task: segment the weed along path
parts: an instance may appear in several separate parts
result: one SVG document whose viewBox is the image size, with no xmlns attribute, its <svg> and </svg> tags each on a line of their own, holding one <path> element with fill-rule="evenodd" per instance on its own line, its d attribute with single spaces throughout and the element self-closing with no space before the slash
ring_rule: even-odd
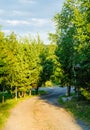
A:
<svg viewBox="0 0 90 130">
<path fill-rule="evenodd" d="M 6 124 L 5 128 L 2 130 L 83 130 L 77 123 L 71 115 L 58 105 L 56 100 L 55 100 L 57 96 L 52 93 L 51 95 L 50 93 L 45 96 L 39 97 L 37 97 L 31 98 L 24 101 L 19 104 L 11 111 L 11 115 Z M 52 91 L 54 90 L 49 90 Z M 57 94 L 58 96 L 58 93 Z"/>
</svg>

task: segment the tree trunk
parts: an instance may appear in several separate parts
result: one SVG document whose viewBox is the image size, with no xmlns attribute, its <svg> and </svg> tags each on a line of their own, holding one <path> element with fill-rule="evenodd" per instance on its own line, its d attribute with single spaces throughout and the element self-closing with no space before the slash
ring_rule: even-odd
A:
<svg viewBox="0 0 90 130">
<path fill-rule="evenodd" d="M 26 92 L 24 90 L 23 95 L 24 98 L 26 96 Z"/>
<path fill-rule="evenodd" d="M 38 87 L 34 90 L 36 90 L 36 96 L 38 93 L 39 87 Z"/>
<path fill-rule="evenodd" d="M 71 90 L 71 86 L 67 86 L 66 95 L 66 96 L 70 96 Z"/>
<path fill-rule="evenodd" d="M 31 96 L 32 95 L 31 92 L 32 92 L 30 88 L 29 95 Z"/>
<path fill-rule="evenodd" d="M 15 87 L 15 97 L 17 101 L 17 87 Z"/>
<path fill-rule="evenodd" d="M 77 86 L 77 96 L 78 98 L 80 94 L 79 90 L 79 86 Z"/>
<path fill-rule="evenodd" d="M 22 91 L 21 95 L 23 98 L 24 94 L 23 91 Z"/>
<path fill-rule="evenodd" d="M 76 97 L 79 97 L 79 87 L 77 86 L 76 85 L 74 90 L 76 92 L 74 93 L 78 96 Z"/>
<path fill-rule="evenodd" d="M 3 88 L 2 99 L 2 103 L 4 103 L 4 86 Z"/>
<path fill-rule="evenodd" d="M 74 92 L 77 93 L 77 87 L 75 85 L 74 89 Z"/>
<path fill-rule="evenodd" d="M 21 97 L 20 92 L 19 90 L 18 95 L 19 99 Z"/>
</svg>

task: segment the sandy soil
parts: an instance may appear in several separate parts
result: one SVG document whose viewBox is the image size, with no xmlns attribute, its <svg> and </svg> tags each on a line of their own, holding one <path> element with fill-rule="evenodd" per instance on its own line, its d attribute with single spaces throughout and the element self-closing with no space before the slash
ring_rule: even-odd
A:
<svg viewBox="0 0 90 130">
<path fill-rule="evenodd" d="M 71 115 L 62 108 L 49 103 L 45 100 L 41 99 L 38 97 L 33 97 L 35 98 L 28 99 L 19 104 L 11 111 L 11 115 L 9 119 L 6 124 L 5 128 L 2 130 L 83 130 L 77 123 Z"/>
</svg>

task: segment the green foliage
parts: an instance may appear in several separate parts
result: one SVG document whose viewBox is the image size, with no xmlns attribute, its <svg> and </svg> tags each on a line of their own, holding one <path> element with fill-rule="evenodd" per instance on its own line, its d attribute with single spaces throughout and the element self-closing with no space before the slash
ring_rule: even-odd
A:
<svg viewBox="0 0 90 130">
<path fill-rule="evenodd" d="M 52 80 L 52 76 L 54 75 L 54 69 L 56 58 L 55 54 L 54 54 L 56 46 L 57 45 L 52 44 L 50 45 L 46 45 L 40 55 L 40 57 L 41 63 L 40 63 L 42 67 L 42 70 L 40 74 L 41 79 L 41 83 L 44 84 L 45 84 L 46 81 L 51 80 Z"/>
<path fill-rule="evenodd" d="M 62 10 L 60 14 L 56 14 L 56 17 L 55 15 L 54 20 L 56 24 L 56 33 L 58 36 L 57 45 L 56 54 L 58 58 L 58 60 L 63 71 L 63 75 L 65 75 L 61 77 L 62 79 L 61 84 L 66 85 L 70 84 L 70 85 L 72 84 L 73 72 L 73 58 L 74 54 L 73 39 L 74 41 L 73 36 L 75 32 L 75 28 L 74 27 L 71 19 L 73 18 L 73 11 L 71 7 L 72 7 L 72 3 L 71 0 L 68 4 L 68 2 L 65 2 L 65 3 Z"/>
<path fill-rule="evenodd" d="M 6 91 L 7 92 L 4 92 L 4 95 L 5 101 L 12 98 L 12 95 Z M 1 91 L 0 93 L 0 104 L 2 102 L 2 98 L 3 94 Z"/>
<path fill-rule="evenodd" d="M 60 84 L 68 86 L 72 86 L 76 85 L 77 88 L 79 88 L 83 87 L 86 91 L 90 92 L 90 35 L 89 31 L 90 25 L 89 27 L 90 21 L 90 16 L 89 18 L 90 12 L 90 2 L 85 0 L 84 1 L 80 0 L 66 0 L 64 3 L 63 7 L 61 12 L 56 14 L 53 19 L 55 24 L 56 29 L 56 33 L 54 34 L 49 34 L 51 41 L 56 41 L 57 47 L 55 52 L 57 57 L 57 61 L 59 62 L 59 67 L 62 71 L 62 75 L 58 75 L 58 79 L 59 77 L 61 80 Z M 89 94 L 88 97 L 86 98 L 89 98 Z"/>
<path fill-rule="evenodd" d="M 81 93 L 86 99 L 90 100 L 90 90 L 84 89 L 86 88 L 81 88 Z"/>
<path fill-rule="evenodd" d="M 42 86 L 43 82 L 44 83 L 51 78 L 51 76 L 53 73 L 53 67 L 55 58 L 54 53 L 55 49 L 55 45 L 49 45 L 51 46 L 44 45 L 39 36 L 38 34 L 36 38 L 31 37 L 29 38 L 25 37 L 23 38 L 19 41 L 16 35 L 13 31 L 9 36 L 3 34 L 5 33 L 1 32 L 0 33 L 0 53 L 1 51 L 0 60 L 0 90 L 3 91 L 3 95 L 6 90 L 10 93 L 11 93 L 12 97 L 20 97 L 25 96 L 26 93 L 32 88 L 34 88 L 38 93 L 38 88 Z"/>
<path fill-rule="evenodd" d="M 46 81 L 45 84 L 46 87 L 52 87 L 53 85 L 54 84 L 50 81 Z"/>
</svg>

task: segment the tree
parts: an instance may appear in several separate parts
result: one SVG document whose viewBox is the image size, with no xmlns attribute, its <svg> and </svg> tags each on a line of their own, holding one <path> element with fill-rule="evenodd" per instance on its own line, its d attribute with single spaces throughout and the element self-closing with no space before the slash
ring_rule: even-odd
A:
<svg viewBox="0 0 90 130">
<path fill-rule="evenodd" d="M 90 69 L 89 70 L 90 66 L 89 62 L 90 60 L 89 54 L 90 48 L 90 34 L 89 30 L 90 26 L 90 21 L 89 17 L 90 11 L 89 12 L 90 6 L 90 5 L 89 1 L 83 0 L 85 1 L 79 0 L 74 1 L 72 0 L 66 0 L 64 3 L 63 7 L 61 12 L 56 14 L 54 17 L 54 21 L 56 26 L 56 34 L 50 34 L 50 38 L 55 41 L 56 40 L 57 45 L 56 54 L 58 58 L 58 60 L 61 66 L 63 74 L 62 79 L 63 84 L 67 86 L 76 85 L 78 86 L 76 87 L 81 89 L 82 87 L 87 88 L 87 87 L 84 86 L 88 86 L 88 89 L 90 84 L 88 80 L 89 73 Z M 79 65 L 78 72 L 77 69 L 77 65 Z M 82 73 L 83 71 L 83 75 Z M 69 96 L 69 93 L 68 94 Z"/>
<path fill-rule="evenodd" d="M 49 79 L 51 83 L 52 82 L 54 81 L 54 66 L 56 59 L 56 57 L 54 53 L 56 46 L 57 45 L 51 44 L 49 45 L 45 45 L 45 46 L 43 50 L 40 55 L 41 61 L 42 70 L 40 75 L 42 84 L 45 86 L 45 82 L 49 81 Z"/>
<path fill-rule="evenodd" d="M 4 102 L 4 91 L 5 91 L 8 79 L 9 71 L 8 72 L 9 68 L 8 64 L 9 60 L 9 56 L 8 53 L 9 53 L 7 49 L 6 39 L 3 32 L 0 32 L 0 87 L 2 87 L 1 90 L 3 91 L 2 102 Z"/>
<path fill-rule="evenodd" d="M 89 17 L 90 13 L 89 9 L 90 11 L 90 2 L 85 0 L 83 1 L 79 0 L 81 1 L 78 1 L 80 6 L 77 6 L 77 7 L 74 12 L 74 21 L 73 21 L 76 27 L 76 33 L 75 38 L 77 42 L 76 47 L 75 47 L 77 52 L 76 54 L 78 57 L 77 63 L 78 62 L 80 66 L 80 70 L 77 73 L 78 77 L 77 82 L 78 80 L 78 84 L 83 91 L 82 92 L 84 96 L 85 94 L 86 98 L 90 99 L 90 94 L 89 96 L 90 88 L 90 81 L 89 83 L 90 79 L 89 81 L 90 74 L 89 76 L 90 72 L 90 31 L 89 33 L 90 27 L 90 19 Z"/>
<path fill-rule="evenodd" d="M 72 0 L 68 0 L 64 3 L 61 13 L 59 13 L 54 16 L 54 20 L 56 24 L 56 33 L 58 37 L 57 44 L 56 54 L 58 57 L 59 62 L 61 65 L 62 71 L 63 69 L 63 75 L 65 76 L 62 76 L 62 84 L 68 86 L 68 88 L 67 86 L 68 91 L 67 95 L 70 95 L 70 87 L 73 83 L 73 70 L 74 58 L 73 60 L 74 54 L 74 45 L 73 47 L 74 41 L 75 27 L 72 21 L 73 17 L 73 2 Z"/>
<path fill-rule="evenodd" d="M 25 82 L 29 84 L 28 85 L 32 88 L 35 88 L 36 92 L 37 95 L 38 91 L 38 90 L 41 85 L 41 80 L 40 73 L 42 69 L 41 64 L 40 55 L 44 47 L 43 43 L 40 38 L 39 35 L 35 38 L 37 39 L 33 38 L 31 38 L 29 39 L 25 38 L 25 41 L 22 42 L 24 42 L 23 47 L 24 52 L 24 56 L 23 59 L 24 57 L 24 62 L 26 69 L 24 68 L 26 70 L 22 71 L 25 72 L 25 77 L 26 75 L 25 79 Z"/>
</svg>

